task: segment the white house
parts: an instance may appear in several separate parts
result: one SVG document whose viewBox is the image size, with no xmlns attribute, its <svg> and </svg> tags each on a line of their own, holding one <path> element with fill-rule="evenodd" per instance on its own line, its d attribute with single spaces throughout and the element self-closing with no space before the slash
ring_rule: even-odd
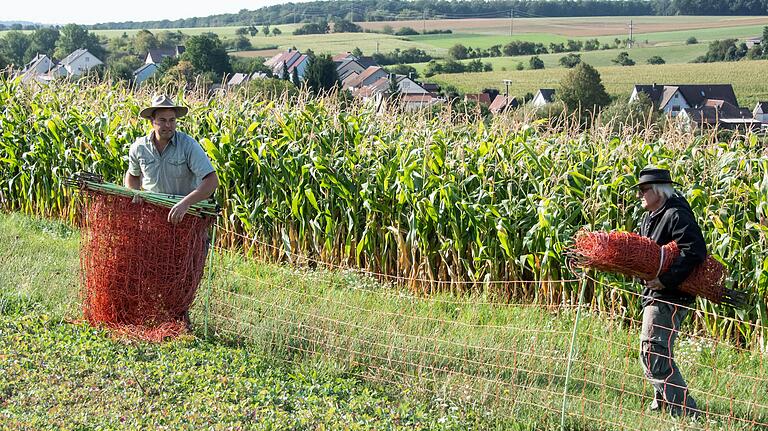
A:
<svg viewBox="0 0 768 431">
<path fill-rule="evenodd" d="M 700 84 L 666 85 L 652 84 L 654 85 L 635 85 L 629 101 L 635 100 L 640 92 L 646 93 L 656 108 L 674 117 L 684 110 L 691 108 L 699 109 L 705 106 L 728 105 L 738 108 L 738 103 L 731 84 Z"/>
<path fill-rule="evenodd" d="M 54 64 L 48 56 L 44 54 L 37 54 L 24 68 L 20 74 L 22 82 L 26 83 L 35 80 L 39 82 L 46 82 L 46 76 L 55 66 Z"/>
<path fill-rule="evenodd" d="M 85 49 L 78 49 L 70 54 L 62 60 L 59 63 L 56 67 L 51 70 L 50 75 L 53 77 L 76 77 L 85 73 L 94 67 L 98 66 L 104 63 Z"/>
<path fill-rule="evenodd" d="M 398 89 L 401 94 L 428 94 L 429 92 L 425 89 L 418 83 L 407 76 L 403 75 L 397 75 L 397 83 Z"/>
<path fill-rule="evenodd" d="M 397 93 L 401 95 L 424 95 L 429 94 L 421 85 L 404 75 L 391 75 L 387 77 L 381 77 L 373 83 L 362 87 L 353 89 L 352 93 L 355 97 L 359 97 L 365 100 L 376 95 L 389 93 L 390 89 L 391 81 L 394 77 L 397 88 Z"/>
<path fill-rule="evenodd" d="M 133 80 L 136 85 L 138 85 L 145 81 L 157 72 L 159 68 L 157 64 L 153 63 L 146 63 L 133 72 Z"/>
<path fill-rule="evenodd" d="M 768 125 L 768 101 L 759 101 L 753 110 L 753 118 L 759 121 Z"/>
<path fill-rule="evenodd" d="M 553 102 L 554 101 L 555 89 L 539 89 L 535 95 L 531 102 L 534 107 L 541 107 Z"/>
</svg>

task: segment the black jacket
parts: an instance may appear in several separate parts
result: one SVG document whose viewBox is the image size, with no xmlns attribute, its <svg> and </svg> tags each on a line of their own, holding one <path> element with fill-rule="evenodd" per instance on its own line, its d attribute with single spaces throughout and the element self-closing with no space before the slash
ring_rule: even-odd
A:
<svg viewBox="0 0 768 431">
<path fill-rule="evenodd" d="M 643 288 L 643 306 L 649 305 L 654 298 L 682 305 L 690 305 L 693 301 L 694 297 L 676 289 L 681 285 L 697 266 L 705 260 L 707 253 L 705 241 L 688 202 L 681 196 L 675 195 L 668 199 L 660 210 L 653 216 L 649 212 L 645 217 L 641 225 L 641 235 L 653 239 L 658 245 L 662 246 L 675 240 L 680 250 L 680 255 L 673 262 L 669 270 L 659 275 L 659 280 L 666 288 L 656 291 L 647 288 Z"/>
</svg>

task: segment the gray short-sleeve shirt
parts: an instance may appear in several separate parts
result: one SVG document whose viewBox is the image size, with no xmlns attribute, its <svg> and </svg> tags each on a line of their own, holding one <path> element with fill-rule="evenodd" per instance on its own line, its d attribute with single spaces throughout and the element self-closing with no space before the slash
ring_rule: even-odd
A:
<svg viewBox="0 0 768 431">
<path fill-rule="evenodd" d="M 212 164 L 199 143 L 190 136 L 182 132 L 176 131 L 161 155 L 157 150 L 152 140 L 152 134 L 138 138 L 131 146 L 129 152 L 129 163 L 128 174 L 142 177 L 142 189 L 154 192 L 185 196 L 197 188 L 204 177 L 214 171 Z"/>
</svg>

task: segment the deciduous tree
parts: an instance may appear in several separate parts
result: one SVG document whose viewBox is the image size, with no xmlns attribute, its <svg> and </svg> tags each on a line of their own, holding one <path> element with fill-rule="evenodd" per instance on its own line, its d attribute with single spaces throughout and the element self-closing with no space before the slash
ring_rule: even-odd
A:
<svg viewBox="0 0 768 431">
<path fill-rule="evenodd" d="M 585 110 L 592 111 L 596 108 L 601 108 L 610 104 L 610 98 L 605 89 L 598 71 L 587 63 L 581 62 L 574 68 L 567 73 L 560 83 L 560 88 L 557 93 L 560 98 L 570 110 Z"/>
</svg>

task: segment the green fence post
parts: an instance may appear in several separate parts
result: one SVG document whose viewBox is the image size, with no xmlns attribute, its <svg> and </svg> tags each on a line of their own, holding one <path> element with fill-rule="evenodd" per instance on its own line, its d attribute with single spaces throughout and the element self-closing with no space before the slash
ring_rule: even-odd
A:
<svg viewBox="0 0 768 431">
<path fill-rule="evenodd" d="M 208 283 L 205 301 L 204 322 L 204 336 L 207 340 L 208 336 L 208 324 L 210 313 L 210 298 L 212 290 L 212 273 L 213 259 L 216 237 L 217 228 L 217 224 L 214 224 L 213 229 L 211 241 L 209 248 L 208 263 Z"/>
<path fill-rule="evenodd" d="M 576 336 L 580 318 L 581 306 L 583 302 L 587 283 L 586 275 L 582 275 L 582 279 L 580 292 L 577 307 L 577 312 L 573 328 L 571 340 L 564 386 L 563 395 L 563 399 L 561 415 L 561 431 L 565 431 L 565 421 L 567 405 L 568 388 L 569 384 L 573 356 L 576 345 Z"/>
</svg>

